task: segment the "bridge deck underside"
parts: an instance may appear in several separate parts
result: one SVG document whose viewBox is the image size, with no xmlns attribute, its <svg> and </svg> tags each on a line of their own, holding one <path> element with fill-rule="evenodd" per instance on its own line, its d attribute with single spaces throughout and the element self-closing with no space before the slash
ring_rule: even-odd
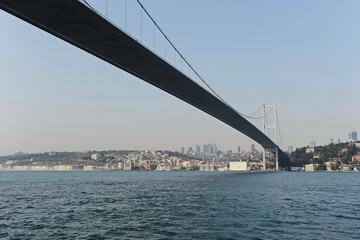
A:
<svg viewBox="0 0 360 240">
<path fill-rule="evenodd" d="M 112 24 L 84 4 L 76 0 L 63 0 L 59 1 L 49 0 L 0 0 L 0 8 L 68 42 L 141 79 L 177 97 L 209 114 L 234 128 L 257 142 L 266 148 L 271 148 L 276 147 L 276 144 L 258 129 L 235 111 L 186 76 L 140 43 Z M 288 159 L 286 155 L 280 150 L 280 157 L 279 161 L 281 166 L 287 165 Z"/>
</svg>

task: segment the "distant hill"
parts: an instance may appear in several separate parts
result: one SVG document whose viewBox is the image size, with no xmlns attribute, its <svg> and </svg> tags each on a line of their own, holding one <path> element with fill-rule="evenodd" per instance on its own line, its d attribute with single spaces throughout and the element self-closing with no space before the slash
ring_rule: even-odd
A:
<svg viewBox="0 0 360 240">
<path fill-rule="evenodd" d="M 290 155 L 292 166 L 302 167 L 306 164 L 315 163 L 323 164 L 324 162 L 331 161 L 336 161 L 342 163 L 347 164 L 351 161 L 351 157 L 355 155 L 360 154 L 360 142 L 353 143 L 345 142 L 347 143 L 331 144 L 323 146 L 317 146 L 312 149 L 309 147 L 304 147 L 298 148 L 293 152 Z"/>
</svg>

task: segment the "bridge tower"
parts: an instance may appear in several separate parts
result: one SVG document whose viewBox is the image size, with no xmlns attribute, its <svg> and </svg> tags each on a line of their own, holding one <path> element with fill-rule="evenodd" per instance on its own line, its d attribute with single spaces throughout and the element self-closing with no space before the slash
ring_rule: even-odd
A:
<svg viewBox="0 0 360 240">
<path fill-rule="evenodd" d="M 279 145 L 278 137 L 279 139 L 278 132 L 278 122 L 276 104 L 263 104 L 263 131 L 266 136 L 266 131 L 272 129 L 274 130 L 274 137 L 275 137 L 274 141 L 277 147 L 273 148 L 264 148 L 263 151 L 263 169 L 266 170 L 266 152 L 270 152 L 274 153 L 275 157 L 276 170 L 279 170 L 278 155 L 278 148 L 279 150 L 278 143 Z M 271 111 L 272 115 L 272 121 L 268 122 L 266 117 Z M 266 113 L 267 108 L 268 109 L 269 109 L 268 113 Z M 270 135 L 270 131 L 268 137 L 271 138 Z"/>
</svg>

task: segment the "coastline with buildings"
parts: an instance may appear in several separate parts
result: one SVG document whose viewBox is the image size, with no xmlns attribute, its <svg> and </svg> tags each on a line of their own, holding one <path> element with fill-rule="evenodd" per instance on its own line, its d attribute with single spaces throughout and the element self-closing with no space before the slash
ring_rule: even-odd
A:
<svg viewBox="0 0 360 240">
<path fill-rule="evenodd" d="M 152 150 L 138 151 L 135 150 L 131 151 L 125 150 L 119 151 L 115 150 L 103 151 L 64 152 L 48 152 L 31 154 L 20 151 L 12 155 L 0 157 L 0 170 L 23 170 L 46 171 L 76 171 L 113 170 L 136 171 L 233 171 L 238 170 L 245 171 L 262 169 L 262 153 L 256 149 L 254 145 L 250 146 L 251 150 L 249 152 L 241 151 L 241 147 L 237 147 L 238 152 L 234 153 L 230 150 L 224 152 L 219 150 L 215 144 L 204 144 L 202 152 L 197 144 L 194 148 L 189 147 L 186 152 L 184 147 L 178 151 L 156 151 Z M 236 163 L 244 163 L 241 168 L 235 167 Z M 270 158 L 268 165 L 273 167 L 276 163 L 272 163 Z"/>
<path fill-rule="evenodd" d="M 242 151 L 240 146 L 237 147 L 237 152 L 234 153 L 230 150 L 224 152 L 218 149 L 216 144 L 204 144 L 202 152 L 198 144 L 194 148 L 190 147 L 186 150 L 183 146 L 179 151 L 161 151 L 147 150 L 143 151 L 129 150 L 88 151 L 78 152 L 56 152 L 30 153 L 24 153 L 20 151 L 12 155 L 0 157 L 0 170 L 19 170 L 46 171 L 97 171 L 101 170 L 112 171 L 120 170 L 127 171 L 256 171 L 263 170 L 263 163 L 262 152 L 256 149 L 254 144 L 250 146 L 250 151 Z M 316 146 L 316 142 L 311 141 L 307 147 L 297 148 L 294 151 L 292 146 L 288 148 L 288 153 L 292 164 L 291 168 L 280 170 L 316 172 L 314 171 L 340 172 L 360 172 L 360 142 L 348 142 L 344 143 L 336 142 L 331 142 L 327 145 L 323 146 Z M 275 159 L 272 153 L 267 153 L 266 169 L 275 169 Z"/>
</svg>

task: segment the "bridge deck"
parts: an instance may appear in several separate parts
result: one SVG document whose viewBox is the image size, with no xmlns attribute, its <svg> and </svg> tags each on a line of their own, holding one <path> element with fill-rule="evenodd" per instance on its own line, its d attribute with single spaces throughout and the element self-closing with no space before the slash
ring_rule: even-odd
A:
<svg viewBox="0 0 360 240">
<path fill-rule="evenodd" d="M 275 143 L 258 129 L 235 111 L 165 61 L 143 45 L 109 22 L 94 11 L 79 1 L 75 0 L 63 0 L 59 1 L 49 0 L 0 0 L 0 8 L 50 33 L 92 54 L 117 67 L 177 97 L 229 125 L 262 145 L 263 147 L 270 148 L 276 147 Z M 288 160 L 287 156 L 280 150 L 279 159 L 280 166 L 284 166 Z"/>
</svg>

